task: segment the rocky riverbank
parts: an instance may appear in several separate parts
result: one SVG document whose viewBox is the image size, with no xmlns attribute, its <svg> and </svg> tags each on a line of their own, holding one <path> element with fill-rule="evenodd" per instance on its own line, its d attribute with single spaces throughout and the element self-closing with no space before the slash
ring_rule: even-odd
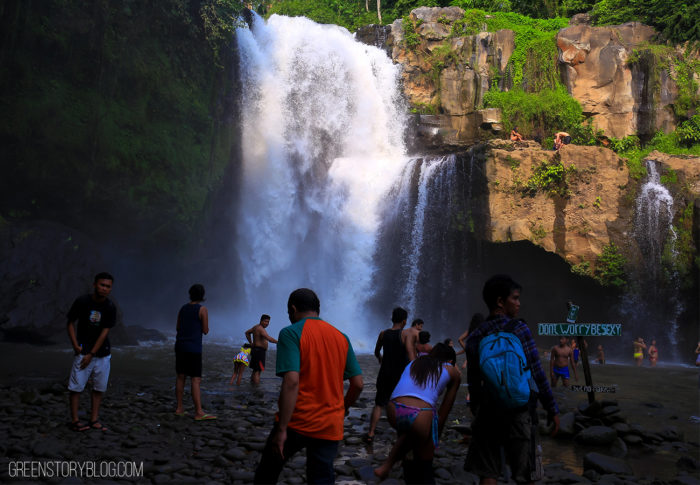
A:
<svg viewBox="0 0 700 485">
<path fill-rule="evenodd" d="M 216 421 L 194 422 L 187 393 L 188 417 L 174 416 L 174 386 L 172 346 L 168 345 L 114 349 L 110 387 L 103 404 L 101 418 L 108 431 L 71 432 L 68 428 L 67 392 L 65 387 L 71 352 L 62 348 L 0 345 L 2 367 L 0 405 L 0 481 L 19 481 L 18 462 L 91 461 L 106 474 L 67 479 L 61 476 L 33 476 L 36 482 L 62 483 L 250 483 L 273 420 L 280 380 L 274 376 L 274 351 L 268 355 L 268 365 L 259 388 L 253 390 L 247 380 L 239 387 L 229 387 L 233 349 L 220 345 L 206 346 L 204 355 L 203 398 L 205 410 L 218 416 Z M 697 369 L 672 366 L 653 369 L 616 365 L 594 367 L 596 384 L 619 384 L 619 392 L 590 407 L 585 402 L 585 394 L 557 389 L 556 394 L 562 408 L 562 436 L 558 439 L 544 439 L 545 483 L 698 484 L 699 426 L 692 416 L 698 414 Z M 361 483 L 366 472 L 384 459 L 396 435 L 392 428 L 382 419 L 372 448 L 361 443 L 373 402 L 377 362 L 371 355 L 360 355 L 359 359 L 364 372 L 365 390 L 346 421 L 345 438 L 336 461 L 337 483 Z M 437 484 L 478 483 L 477 477 L 462 470 L 467 447 L 462 438 L 470 423 L 464 392 L 460 392 L 434 461 Z M 304 454 L 294 457 L 281 476 L 281 483 L 305 483 Z M 105 463 L 134 463 L 139 476 L 116 476 Z M 403 484 L 401 468 L 397 466 L 386 483 Z M 80 403 L 83 414 L 89 407 L 89 396 L 85 392 Z"/>
</svg>

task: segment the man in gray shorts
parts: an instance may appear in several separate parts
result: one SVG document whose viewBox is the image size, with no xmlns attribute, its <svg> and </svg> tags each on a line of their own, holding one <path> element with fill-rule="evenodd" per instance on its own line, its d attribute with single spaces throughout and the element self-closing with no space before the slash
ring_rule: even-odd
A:
<svg viewBox="0 0 700 485">
<path fill-rule="evenodd" d="M 99 410 L 103 395 L 107 388 L 110 369 L 110 344 L 107 334 L 116 322 L 116 307 L 108 297 L 112 289 L 113 277 L 108 273 L 100 273 L 95 276 L 93 286 L 95 292 L 76 298 L 67 315 L 67 330 L 74 352 L 74 356 L 68 388 L 70 392 L 69 401 L 71 417 L 71 429 L 75 431 L 84 431 L 89 429 L 106 430 L 99 420 Z M 90 377 L 93 377 L 91 416 L 88 424 L 78 420 L 79 397 Z"/>
</svg>

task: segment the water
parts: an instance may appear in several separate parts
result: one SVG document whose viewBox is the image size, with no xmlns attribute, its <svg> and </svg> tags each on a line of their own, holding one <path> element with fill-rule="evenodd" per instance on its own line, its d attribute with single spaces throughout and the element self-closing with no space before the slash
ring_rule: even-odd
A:
<svg viewBox="0 0 700 485">
<path fill-rule="evenodd" d="M 643 321 L 642 314 L 647 320 L 659 318 L 664 325 L 661 335 L 656 339 L 669 344 L 677 358 L 679 351 L 679 319 L 685 308 L 680 292 L 680 278 L 675 266 L 677 255 L 676 245 L 677 235 L 673 226 L 674 210 L 674 200 L 668 189 L 662 184 L 656 161 L 646 160 L 648 179 L 642 186 L 636 201 L 635 228 L 634 236 L 638 244 L 642 256 L 643 272 L 634 277 L 643 283 L 636 291 L 626 295 L 625 306 L 631 309 L 633 315 L 639 321 Z M 645 328 L 646 331 L 659 331 L 652 328 Z"/>
<path fill-rule="evenodd" d="M 286 300 L 291 290 L 304 286 L 312 288 L 320 295 L 322 315 L 356 339 L 366 341 L 367 328 L 356 319 L 362 314 L 374 272 L 373 257 L 379 220 L 378 206 L 406 163 L 403 135 L 406 122 L 399 84 L 399 70 L 381 49 L 356 42 L 348 31 L 340 27 L 316 24 L 306 18 L 273 16 L 266 23 L 256 15 L 251 28 L 237 30 L 243 90 L 242 101 L 243 169 L 235 245 L 239 256 L 245 293 L 239 312 L 254 324 L 261 313 L 271 313 L 273 326 L 286 320 Z"/>
</svg>

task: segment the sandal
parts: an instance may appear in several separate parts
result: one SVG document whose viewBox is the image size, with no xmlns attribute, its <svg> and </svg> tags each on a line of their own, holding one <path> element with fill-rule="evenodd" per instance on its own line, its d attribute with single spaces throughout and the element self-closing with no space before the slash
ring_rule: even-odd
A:
<svg viewBox="0 0 700 485">
<path fill-rule="evenodd" d="M 106 431 L 109 429 L 104 426 L 98 421 L 90 421 L 89 424 L 89 429 L 101 431 Z"/>
<path fill-rule="evenodd" d="M 76 432 L 82 432 L 87 430 L 91 427 L 83 423 L 78 420 L 73 422 L 69 424 L 69 429 Z"/>
</svg>

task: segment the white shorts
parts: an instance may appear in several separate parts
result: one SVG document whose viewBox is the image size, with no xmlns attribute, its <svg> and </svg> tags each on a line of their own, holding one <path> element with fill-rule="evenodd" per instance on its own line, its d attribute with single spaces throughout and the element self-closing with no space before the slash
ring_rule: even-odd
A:
<svg viewBox="0 0 700 485">
<path fill-rule="evenodd" d="M 93 357 L 87 367 L 80 369 L 80 364 L 84 356 L 78 354 L 74 359 L 68 386 L 69 390 L 75 392 L 82 392 L 91 376 L 93 379 L 93 391 L 106 392 L 110 369 L 111 355 L 103 357 Z"/>
</svg>

